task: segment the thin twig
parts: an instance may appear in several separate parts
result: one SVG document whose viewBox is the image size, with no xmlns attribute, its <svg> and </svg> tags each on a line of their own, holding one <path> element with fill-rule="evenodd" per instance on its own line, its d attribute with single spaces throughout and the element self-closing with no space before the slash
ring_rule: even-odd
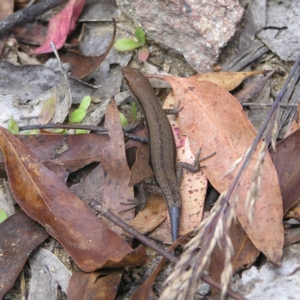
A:
<svg viewBox="0 0 300 300">
<path fill-rule="evenodd" d="M 67 0 L 44 0 L 37 4 L 26 7 L 10 15 L 5 19 L 0 22 L 0 37 L 2 37 L 14 28 L 32 20 L 37 16 L 40 15 L 54 7 L 59 5 L 66 1 Z"/>
<path fill-rule="evenodd" d="M 132 236 L 137 239 L 145 245 L 151 248 L 157 252 L 161 255 L 165 257 L 173 263 L 178 263 L 179 259 L 164 249 L 159 246 L 153 241 L 140 233 L 132 227 L 119 218 L 107 209 L 102 206 L 96 201 L 92 200 L 89 205 L 91 207 L 97 211 L 103 216 L 121 228 Z M 208 284 L 220 291 L 222 290 L 222 286 L 218 283 L 208 276 L 202 275 L 201 279 Z M 247 299 L 232 290 L 228 288 L 227 295 L 237 300 L 245 300 Z"/>
</svg>

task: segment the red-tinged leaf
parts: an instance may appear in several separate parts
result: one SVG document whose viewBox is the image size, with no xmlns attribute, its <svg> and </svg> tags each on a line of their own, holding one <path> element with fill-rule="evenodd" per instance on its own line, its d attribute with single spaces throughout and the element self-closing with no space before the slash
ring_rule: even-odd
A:
<svg viewBox="0 0 300 300">
<path fill-rule="evenodd" d="M 195 153 L 201 148 L 204 157 L 216 151 L 216 155 L 205 161 L 206 166 L 203 170 L 214 187 L 220 192 L 226 191 L 231 184 L 237 171 L 223 179 L 224 175 L 239 158 L 243 156 L 254 140 L 256 133 L 238 101 L 225 90 L 210 82 L 201 82 L 191 79 L 154 75 L 171 83 L 176 99 L 175 107 L 178 107 L 178 100 L 183 108 L 179 115 L 178 120 L 181 133 L 189 137 L 192 151 Z M 248 221 L 248 211 L 245 205 L 246 195 L 251 185 L 252 177 L 258 157 L 258 151 L 256 151 L 249 165 L 242 178 L 238 191 L 239 199 L 236 211 L 237 216 L 242 226 L 256 247 L 266 255 L 269 260 L 275 263 L 280 263 L 283 245 L 282 202 L 277 174 L 268 152 L 264 160 L 263 173 L 261 179 L 261 188 L 256 202 L 252 225 Z"/>
<path fill-rule="evenodd" d="M 30 217 L 42 224 L 51 235 L 59 241 L 62 245 L 70 254 L 79 267 L 86 272 L 90 272 L 103 267 L 118 267 L 130 264 L 137 265 L 145 263 L 146 256 L 143 248 L 132 250 L 126 242 L 115 233 L 107 228 L 107 225 L 96 216 L 88 206 L 84 204 L 81 200 L 74 196 L 58 177 L 44 166 L 24 144 L 4 128 L 0 128 L 0 146 L 5 158 L 5 164 L 9 182 L 12 192 L 17 202 Z"/>
<path fill-rule="evenodd" d="M 85 4 L 86 0 L 70 0 L 64 9 L 57 14 L 57 15 L 53 17 L 49 23 L 47 36 L 43 44 L 32 53 L 33 55 L 52 52 L 53 51 L 50 45 L 52 41 L 55 45 L 56 49 L 60 49 L 64 44 L 67 38 L 68 34 L 72 32 L 75 28 L 75 24 L 83 9 Z"/>
<path fill-rule="evenodd" d="M 147 60 L 149 57 L 149 48 L 147 47 L 142 47 L 138 52 L 138 57 L 141 62 L 143 62 L 147 61 Z"/>
<path fill-rule="evenodd" d="M 24 266 L 31 252 L 49 237 L 49 235 L 42 226 L 30 219 L 24 212 L 20 212 L 13 215 L 0 224 L 0 247 L 1 251 L 0 266 L 1 273 L 0 280 L 0 299 L 3 299 L 4 295 L 11 289 Z"/>
<path fill-rule="evenodd" d="M 67 296 L 68 294 L 68 300 L 77 300 L 100 299 L 111 300 L 115 299 L 119 283 L 121 279 L 122 271 L 120 270 L 107 270 L 105 271 L 100 271 L 89 273 L 85 273 L 80 271 L 76 272 L 72 275 L 68 289 Z"/>
</svg>

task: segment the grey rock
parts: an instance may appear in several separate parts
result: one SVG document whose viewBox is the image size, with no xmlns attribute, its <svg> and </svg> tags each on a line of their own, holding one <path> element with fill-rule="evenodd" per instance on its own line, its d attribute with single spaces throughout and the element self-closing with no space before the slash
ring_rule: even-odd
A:
<svg viewBox="0 0 300 300">
<path fill-rule="evenodd" d="M 153 39 L 155 42 L 168 49 L 172 49 L 183 54 L 188 63 L 198 72 L 202 72 L 211 70 L 218 57 L 221 48 L 225 46 L 229 39 L 233 36 L 237 24 L 240 20 L 243 14 L 243 9 L 236 0 L 224 0 L 220 1 L 206 0 L 207 1 L 199 0 L 138 0 L 134 1 L 126 0 L 117 0 L 117 3 L 123 12 L 129 17 L 134 20 L 135 26 L 141 26 L 146 30 L 147 38 Z"/>
</svg>

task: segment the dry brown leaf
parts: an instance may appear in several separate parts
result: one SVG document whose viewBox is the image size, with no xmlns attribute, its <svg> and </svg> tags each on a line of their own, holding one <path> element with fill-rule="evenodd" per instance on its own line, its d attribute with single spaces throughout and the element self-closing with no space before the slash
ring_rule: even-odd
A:
<svg viewBox="0 0 300 300">
<path fill-rule="evenodd" d="M 299 211 L 299 205 L 297 205 L 300 199 L 300 187 L 299 183 L 300 177 L 300 159 L 299 161 L 300 153 L 300 130 L 297 130 L 286 138 L 278 143 L 276 146 L 276 151 L 274 152 L 272 148 L 269 151 L 277 171 L 278 176 L 282 195 L 283 206 L 283 210 L 285 214 L 291 207 L 292 209 L 287 216 L 291 217 L 295 217 L 300 216 Z"/>
<path fill-rule="evenodd" d="M 232 268 L 234 273 L 239 270 L 250 267 L 255 261 L 259 255 L 259 251 L 255 247 L 239 223 L 240 222 L 233 222 L 229 230 L 229 236 L 231 239 L 234 250 L 234 254 L 231 259 Z M 216 247 L 212 253 L 209 269 L 209 273 L 215 281 L 220 282 L 220 278 L 224 268 L 225 254 L 224 250 Z M 220 244 L 222 245 L 225 242 L 221 240 Z"/>
<path fill-rule="evenodd" d="M 68 288 L 68 300 L 85 300 L 100 299 L 111 300 L 115 299 L 120 280 L 121 280 L 122 270 L 119 269 L 115 270 L 106 270 L 89 273 L 85 273 L 80 271 L 74 273 L 71 278 Z"/>
<path fill-rule="evenodd" d="M 0 128 L 0 146 L 5 158 L 5 164 L 9 182 L 12 192 L 17 202 L 30 217 L 42 224 L 51 235 L 58 240 L 69 253 L 81 269 L 87 272 L 93 271 L 102 267 L 120 267 L 127 264 L 141 264 L 145 263 L 146 257 L 144 250 L 140 248 L 136 250 L 132 250 L 126 242 L 115 233 L 107 228 L 107 225 L 98 218 L 87 205 L 73 195 L 56 174 L 46 168 L 23 143 L 4 128 Z"/>
<path fill-rule="evenodd" d="M 104 176 L 105 178 L 104 183 L 102 205 L 107 208 L 109 208 L 112 212 L 120 217 L 124 220 L 131 220 L 134 216 L 134 209 L 121 214 L 118 213 L 125 208 L 121 203 L 126 203 L 130 199 L 134 198 L 133 186 L 129 186 L 129 182 L 131 174 L 127 162 L 125 152 L 125 147 L 122 127 L 121 125 L 119 111 L 113 98 L 109 103 L 107 107 L 104 127 L 109 131 L 109 140 L 102 146 L 102 165 L 104 172 Z M 109 228 L 120 234 L 124 231 L 119 227 L 107 220 L 104 221 L 109 224 Z"/>
<path fill-rule="evenodd" d="M 261 74 L 265 74 L 266 71 L 260 70 L 256 70 L 258 71 L 244 72 L 221 72 L 203 73 L 192 76 L 190 78 L 201 82 L 202 81 L 208 81 L 214 83 L 228 91 L 230 91 L 234 89 L 240 85 L 244 79 L 250 76 Z"/>
<path fill-rule="evenodd" d="M 201 146 L 204 157 L 216 151 L 216 155 L 204 162 L 206 166 L 203 170 L 214 187 L 220 192 L 226 191 L 232 182 L 235 173 L 222 179 L 224 175 L 239 158 L 243 156 L 254 140 L 256 133 L 238 101 L 225 90 L 210 82 L 201 82 L 191 79 L 154 75 L 165 80 L 171 84 L 176 98 L 175 108 L 179 100 L 183 110 L 179 113 L 178 121 L 181 133 L 189 137 L 192 151 L 196 153 Z M 244 174 L 238 190 L 239 202 L 236 211 L 237 216 L 244 229 L 256 247 L 265 254 L 270 261 L 279 264 L 281 259 L 283 243 L 282 202 L 277 174 L 268 152 L 264 160 L 264 167 L 261 179 L 261 188 L 256 203 L 252 226 L 248 219 L 248 211 L 245 205 L 246 195 L 251 185 L 251 179 L 257 159 L 257 151 Z"/>
<path fill-rule="evenodd" d="M 146 206 L 136 216 L 129 224 L 141 233 L 145 234 L 151 231 L 161 224 L 166 218 L 167 214 L 167 205 L 165 201 L 162 196 L 158 195 L 151 195 L 147 200 Z"/>
<path fill-rule="evenodd" d="M 0 247 L 1 251 L 0 268 L 1 272 L 0 281 L 0 299 L 3 299 L 5 294 L 11 289 L 23 268 L 31 252 L 49 237 L 49 235 L 42 226 L 30 219 L 23 211 L 19 213 L 16 213 L 8 218 L 2 223 L 0 225 Z"/>
</svg>

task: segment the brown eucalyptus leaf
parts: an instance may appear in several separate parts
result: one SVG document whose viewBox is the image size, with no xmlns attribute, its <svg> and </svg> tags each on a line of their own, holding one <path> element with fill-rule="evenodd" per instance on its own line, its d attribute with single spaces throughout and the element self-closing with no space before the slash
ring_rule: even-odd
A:
<svg viewBox="0 0 300 300">
<path fill-rule="evenodd" d="M 103 145 L 108 138 L 106 135 L 91 134 L 81 135 L 60 135 L 50 134 L 46 135 L 40 134 L 42 135 L 17 135 L 16 137 L 24 143 L 45 166 L 51 168 L 48 166 L 55 164 L 66 169 L 70 172 L 73 172 L 93 162 L 101 162 L 101 149 Z M 4 156 L 0 151 L 0 173 L 4 173 Z"/>
<path fill-rule="evenodd" d="M 2 299 L 7 292 L 11 289 L 23 268 L 31 252 L 49 237 L 49 235 L 42 226 L 30 219 L 23 211 L 19 213 L 16 213 L 8 218 L 0 224 L 0 247 L 1 251 L 0 266 L 1 273 L 0 278 L 0 299 Z"/>
<path fill-rule="evenodd" d="M 260 70 L 256 70 L 258 71 L 244 72 L 221 72 L 203 73 L 192 76 L 189 78 L 199 81 L 208 81 L 214 83 L 228 91 L 230 91 L 234 89 L 240 85 L 244 79 L 250 76 L 256 75 L 259 74 L 263 74 L 267 71 Z"/>
<path fill-rule="evenodd" d="M 108 208 L 115 214 L 119 216 L 124 220 L 131 220 L 134 216 L 134 209 L 121 214 L 118 213 L 125 209 L 122 203 L 126 203 L 130 199 L 134 199 L 134 195 L 133 186 L 129 186 L 130 176 L 130 170 L 127 163 L 123 132 L 120 120 L 119 112 L 114 99 L 111 99 L 107 107 L 105 121 L 105 126 L 110 134 L 109 133 L 109 138 L 102 148 L 102 165 L 104 172 L 104 181 L 102 205 L 107 208 Z M 107 220 L 104 220 L 113 231 L 114 231 L 122 235 L 123 229 Z"/>
<path fill-rule="evenodd" d="M 98 271 L 90 273 L 85 273 L 81 271 L 78 271 L 73 274 L 70 281 L 67 294 L 68 296 L 68 300 L 85 300 L 100 299 L 111 300 L 115 299 L 120 281 L 121 280 L 122 270 L 117 269 L 115 270 L 108 270 Z"/>
<path fill-rule="evenodd" d="M 42 224 L 51 235 L 58 240 L 69 253 L 81 269 L 87 272 L 90 272 L 103 267 L 118 267 L 130 264 L 143 264 L 146 258 L 145 251 L 142 247 L 133 251 L 126 242 L 115 233 L 107 228 L 106 224 L 97 217 L 90 208 L 74 195 L 69 190 L 63 183 L 56 174 L 46 168 L 24 144 L 4 128 L 0 128 L 0 146 L 5 158 L 5 164 L 9 182 L 12 192 L 17 202 L 30 217 Z"/>
<path fill-rule="evenodd" d="M 163 222 L 166 218 L 167 214 L 167 206 L 166 202 L 162 196 L 154 194 L 150 196 L 147 200 L 146 206 L 137 214 L 133 220 L 129 222 L 130 225 L 141 233 L 144 234 L 150 232 Z"/>
<path fill-rule="evenodd" d="M 300 159 L 299 161 L 300 153 L 300 130 L 297 130 L 281 141 L 276 145 L 276 152 L 272 149 L 269 150 L 272 159 L 278 174 L 279 182 L 282 195 L 283 207 L 284 214 L 285 213 L 296 204 L 300 201 L 300 184 L 299 186 L 300 179 Z M 291 213 L 294 218 L 295 214 Z"/>
<path fill-rule="evenodd" d="M 189 137 L 191 148 L 195 154 L 201 147 L 203 158 L 216 151 L 216 155 L 205 161 L 204 172 L 214 187 L 221 193 L 227 190 L 231 184 L 238 170 L 223 179 L 226 173 L 238 159 L 242 157 L 251 145 L 256 135 L 256 131 L 251 124 L 238 101 L 224 89 L 210 82 L 199 82 L 192 79 L 155 75 L 155 76 L 163 79 L 170 83 L 173 89 L 176 101 L 175 108 L 179 103 L 183 108 L 178 117 L 181 134 Z M 253 174 L 258 157 L 258 149 L 254 154 L 252 159 L 241 180 L 238 190 L 239 199 L 236 210 L 236 214 L 242 226 L 256 247 L 266 255 L 269 260 L 275 263 L 280 263 L 283 245 L 282 202 L 277 174 L 268 152 L 264 159 L 263 172 L 261 178 L 261 187 L 256 202 L 252 225 L 249 223 L 248 212 L 245 203 L 247 193 L 250 188 Z"/>
</svg>

